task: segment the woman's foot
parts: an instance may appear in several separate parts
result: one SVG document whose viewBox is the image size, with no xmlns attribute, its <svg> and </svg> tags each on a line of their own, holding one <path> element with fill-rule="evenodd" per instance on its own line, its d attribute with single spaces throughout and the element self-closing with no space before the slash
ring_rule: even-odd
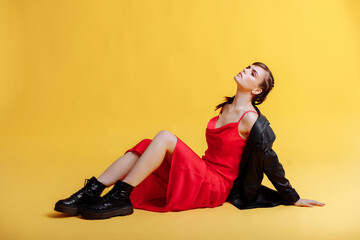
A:
<svg viewBox="0 0 360 240">
<path fill-rule="evenodd" d="M 79 215 L 83 206 L 87 204 L 94 204 L 100 200 L 100 196 L 103 191 L 106 187 L 105 185 L 100 182 L 94 177 L 90 179 L 86 179 L 84 183 L 84 187 L 69 197 L 65 199 L 59 200 L 55 205 L 54 211 L 62 212 L 71 215 Z"/>
<path fill-rule="evenodd" d="M 110 191 L 102 197 L 98 203 L 93 204 L 84 206 L 81 212 L 81 216 L 86 219 L 103 219 L 110 218 L 116 216 L 120 216 L 129 215 L 133 213 L 133 207 L 129 197 L 134 187 L 127 183 L 120 180 L 118 180 Z"/>
</svg>

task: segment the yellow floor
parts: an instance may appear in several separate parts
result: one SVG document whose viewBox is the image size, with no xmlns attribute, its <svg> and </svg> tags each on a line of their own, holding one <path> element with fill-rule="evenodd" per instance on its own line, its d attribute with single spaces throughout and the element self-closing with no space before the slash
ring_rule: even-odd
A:
<svg viewBox="0 0 360 240">
<path fill-rule="evenodd" d="M 288 206 L 280 206 L 272 208 L 263 208 L 247 210 L 239 210 L 229 203 L 219 207 L 210 209 L 195 209 L 181 212 L 159 213 L 135 209 L 132 215 L 104 220 L 86 220 L 79 217 L 72 217 L 53 211 L 54 204 L 59 199 L 69 195 L 83 186 L 84 178 L 91 175 L 90 171 L 97 172 L 90 168 L 81 168 L 74 163 L 74 168 L 80 169 L 76 177 L 71 166 L 65 166 L 61 169 L 56 164 L 49 162 L 48 166 L 27 160 L 22 168 L 15 160 L 11 162 L 2 162 L 1 173 L 2 180 L 0 234 L 0 239 L 58 239 L 98 239 L 102 237 L 108 239 L 260 239 L 360 239 L 360 209 L 357 203 L 359 196 L 358 188 L 360 178 L 358 172 L 360 164 L 348 159 L 343 159 L 344 163 L 334 163 L 330 160 L 328 164 L 301 164 L 300 159 L 295 159 L 294 164 L 284 164 L 287 175 L 302 198 L 314 199 L 326 203 L 326 207 L 315 207 L 311 208 Z M 265 177 L 264 185 L 272 186 Z"/>
</svg>

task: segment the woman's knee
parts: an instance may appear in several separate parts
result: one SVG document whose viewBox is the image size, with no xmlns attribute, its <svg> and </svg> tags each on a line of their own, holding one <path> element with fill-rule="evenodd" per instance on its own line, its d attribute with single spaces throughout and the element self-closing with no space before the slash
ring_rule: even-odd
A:
<svg viewBox="0 0 360 240">
<path fill-rule="evenodd" d="M 158 132 L 158 133 L 155 137 L 159 139 L 164 142 L 169 150 L 172 151 L 175 147 L 177 141 L 177 137 L 172 133 L 170 131 L 164 130 L 162 130 Z"/>
</svg>

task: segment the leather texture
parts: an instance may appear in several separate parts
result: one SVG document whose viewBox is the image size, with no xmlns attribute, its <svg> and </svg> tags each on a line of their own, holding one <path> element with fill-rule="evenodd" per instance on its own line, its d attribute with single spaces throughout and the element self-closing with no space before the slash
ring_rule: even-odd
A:
<svg viewBox="0 0 360 240">
<path fill-rule="evenodd" d="M 55 205 L 55 206 L 54 210 L 71 214 L 78 214 L 81 207 L 85 205 L 86 204 L 92 204 L 100 200 L 100 196 L 103 191 L 106 187 L 105 185 L 100 182 L 94 177 L 90 178 L 92 179 L 85 179 L 84 186 L 84 187 L 79 190 L 66 199 L 59 200 Z"/>
<path fill-rule="evenodd" d="M 83 212 L 87 211 L 96 212 L 108 211 L 114 209 L 124 206 L 131 206 L 132 208 L 132 204 L 129 197 L 130 197 L 131 192 L 134 187 L 120 180 L 118 180 L 115 184 L 113 188 L 101 198 L 101 200 L 95 204 L 85 206 L 83 209 Z"/>
<path fill-rule="evenodd" d="M 243 153 L 238 177 L 235 180 L 227 201 L 231 203 L 239 209 L 248 209 L 262 207 L 273 207 L 281 204 L 286 205 L 291 205 L 301 198 L 285 176 L 285 172 L 283 166 L 279 161 L 276 152 L 271 148 L 276 137 L 267 119 L 255 105 L 254 107 L 258 113 L 258 117 L 250 132 L 247 145 L 246 146 Z M 277 191 L 269 188 L 261 184 L 262 183 L 264 172 Z"/>
</svg>

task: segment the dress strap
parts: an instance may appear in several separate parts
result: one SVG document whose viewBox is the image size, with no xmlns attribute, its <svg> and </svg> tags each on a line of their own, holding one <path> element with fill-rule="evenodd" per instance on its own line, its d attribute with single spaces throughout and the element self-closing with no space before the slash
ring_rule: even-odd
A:
<svg viewBox="0 0 360 240">
<path fill-rule="evenodd" d="M 238 124 L 247 112 L 253 112 L 257 114 L 259 114 L 255 111 L 250 110 L 248 111 L 247 111 L 243 114 L 238 122 Z"/>
</svg>

